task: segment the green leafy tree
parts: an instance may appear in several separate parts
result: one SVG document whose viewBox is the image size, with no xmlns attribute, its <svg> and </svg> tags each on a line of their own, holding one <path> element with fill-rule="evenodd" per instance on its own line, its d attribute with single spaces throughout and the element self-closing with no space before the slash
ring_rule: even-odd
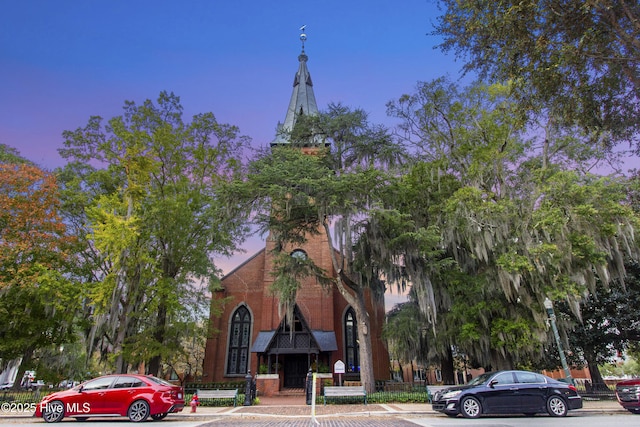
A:
<svg viewBox="0 0 640 427">
<path fill-rule="evenodd" d="M 614 141 L 626 141 L 637 135 L 640 87 L 640 45 L 637 40 L 640 29 L 640 7 L 636 1 L 619 0 L 561 1 L 470 1 L 444 0 L 440 2 L 444 12 L 439 18 L 434 33 L 445 38 L 440 47 L 445 51 L 452 51 L 465 60 L 464 71 L 477 73 L 488 81 L 513 82 L 513 93 L 520 107 L 519 112 L 526 116 L 531 112 L 542 112 L 565 124 L 579 123 L 584 129 Z"/>
<path fill-rule="evenodd" d="M 637 219 L 625 202 L 625 182 L 621 179 L 597 177 L 584 172 L 593 160 L 593 152 L 584 148 L 585 135 L 557 125 L 539 142 L 514 112 L 518 107 L 509 96 L 510 86 L 475 84 L 462 90 L 445 79 L 419 84 L 417 94 L 404 96 L 388 105 L 390 114 L 403 119 L 400 127 L 406 141 L 415 147 L 418 161 L 396 192 L 407 199 L 397 206 L 401 213 L 414 221 L 413 236 L 421 230 L 436 230 L 439 237 L 423 247 L 411 240 L 400 264 L 405 266 L 418 295 L 420 306 L 433 324 L 444 323 L 443 333 L 452 332 L 450 345 L 455 345 L 483 366 L 496 369 L 531 363 L 539 357 L 547 336 L 542 302 L 547 295 L 554 300 L 566 301 L 578 318 L 583 294 L 594 291 L 597 278 L 607 283 L 613 278 L 623 278 L 626 274 L 622 260 L 627 256 L 638 256 L 634 236 Z M 448 322 L 462 326 L 462 333 L 445 327 Z M 439 263 L 454 261 L 454 268 L 447 271 Z M 429 196 L 422 188 L 436 190 Z"/>
<path fill-rule="evenodd" d="M 387 341 L 389 351 L 391 358 L 396 360 L 400 366 L 401 372 L 404 373 L 402 366 L 408 364 L 412 366 L 414 361 L 427 365 L 427 359 L 426 355 L 428 348 L 426 340 L 426 336 L 429 326 L 419 309 L 418 305 L 414 301 L 409 301 L 395 306 L 391 311 L 387 313 L 387 318 L 383 328 L 383 338 Z"/>
<path fill-rule="evenodd" d="M 20 152 L 15 148 L 4 144 L 0 144 L 0 163 L 7 164 L 32 164 L 29 160 L 20 155 Z"/>
<path fill-rule="evenodd" d="M 68 212 L 74 224 L 89 231 L 85 257 L 87 267 L 84 272 L 93 282 L 90 299 L 94 324 L 89 342 L 100 346 L 101 351 L 114 355 L 115 370 L 124 372 L 129 364 L 148 362 L 148 372 L 159 375 L 161 360 L 182 349 L 181 329 L 189 319 L 206 317 L 206 292 L 218 273 L 212 258 L 217 254 L 229 254 L 234 250 L 244 231 L 243 214 L 231 203 L 222 203 L 218 193 L 221 185 L 241 171 L 240 152 L 247 140 L 239 136 L 237 127 L 218 123 L 212 113 L 197 114 L 189 124 L 182 120 L 182 107 L 177 96 L 162 91 L 155 105 L 150 99 L 139 105 L 126 101 L 123 115 L 113 118 L 104 126 L 100 117 L 92 117 L 86 127 L 64 133 L 66 147 L 59 152 L 71 162 L 60 175 L 66 177 Z"/>
<path fill-rule="evenodd" d="M 569 344 L 572 352 L 576 353 L 586 362 L 594 386 L 604 386 L 604 381 L 601 376 L 598 367 L 611 362 L 614 357 L 627 351 L 629 347 L 640 342 L 640 319 L 638 319 L 636 307 L 640 304 L 640 266 L 634 262 L 626 265 L 627 275 L 624 281 L 616 280 L 606 287 L 599 283 L 595 291 L 588 296 L 582 304 L 580 321 L 574 319 L 574 326 L 569 335 Z M 571 313 L 566 305 L 559 305 L 558 308 L 564 316 L 571 317 Z"/>
</svg>

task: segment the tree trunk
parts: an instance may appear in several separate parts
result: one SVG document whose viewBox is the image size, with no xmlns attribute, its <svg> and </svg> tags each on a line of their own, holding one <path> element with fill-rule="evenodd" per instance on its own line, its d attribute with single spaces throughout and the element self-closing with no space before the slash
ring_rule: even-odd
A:
<svg viewBox="0 0 640 427">
<path fill-rule="evenodd" d="M 354 291 L 354 295 L 347 289 L 340 278 L 343 273 L 339 273 L 338 284 L 338 289 L 355 311 L 359 345 L 360 378 L 362 385 L 368 393 L 375 393 L 375 382 L 373 366 L 372 345 L 370 332 L 371 328 L 369 315 L 366 308 L 364 293 L 360 288 L 360 292 Z"/>
<path fill-rule="evenodd" d="M 371 393 L 375 392 L 375 382 L 373 366 L 373 355 L 370 331 L 371 331 L 370 318 L 366 308 L 364 293 L 364 289 L 350 278 L 341 267 L 336 257 L 332 242 L 332 238 L 328 223 L 326 220 L 323 225 L 325 230 L 332 260 L 333 265 L 337 273 L 336 284 L 337 289 L 345 299 L 355 310 L 359 343 L 360 369 L 360 376 L 361 382 L 367 393 Z"/>
<path fill-rule="evenodd" d="M 158 314 L 156 324 L 156 330 L 154 334 L 155 341 L 157 341 L 161 346 L 164 341 L 164 338 L 166 329 L 167 315 L 167 310 L 166 305 L 163 300 L 160 304 L 158 310 Z M 160 354 L 154 356 L 150 359 L 147 371 L 147 373 L 155 376 L 159 376 L 161 362 L 161 358 Z"/>
<path fill-rule="evenodd" d="M 441 375 L 443 384 L 448 385 L 454 385 L 455 383 L 454 362 L 453 353 L 450 346 L 448 346 L 446 353 L 441 360 Z"/>
<path fill-rule="evenodd" d="M 113 351 L 116 355 L 115 368 L 115 373 L 123 374 L 127 373 L 126 366 L 126 362 L 124 358 L 123 349 L 123 344 L 126 337 L 126 333 L 127 327 L 126 321 L 121 318 L 117 334 L 115 338 L 114 347 Z M 127 316 L 121 316 L 125 318 Z"/>
<path fill-rule="evenodd" d="M 372 348 L 370 319 L 365 306 L 362 293 L 357 294 L 357 303 L 355 307 L 358 334 L 360 355 L 360 376 L 362 384 L 368 393 L 375 393 L 375 382 L 373 366 Z"/>
<path fill-rule="evenodd" d="M 595 356 L 589 352 L 585 350 L 584 355 L 589 371 L 591 379 L 591 386 L 593 391 L 600 390 L 609 390 L 598 368 Z"/>
<path fill-rule="evenodd" d="M 19 391 L 21 387 L 22 379 L 26 370 L 26 365 L 30 362 L 33 355 L 33 349 L 27 349 L 24 353 L 13 384 L 11 390 L 14 391 Z"/>
<path fill-rule="evenodd" d="M 127 362 L 124 357 L 123 349 L 125 341 L 129 337 L 132 324 L 130 321 L 131 315 L 134 311 L 134 303 L 130 295 L 133 286 L 129 287 L 129 292 L 125 301 L 122 301 L 123 305 L 121 314 L 118 317 L 119 319 L 117 327 L 117 332 L 114 339 L 114 346 L 113 351 L 116 356 L 115 369 L 115 373 L 119 373 L 122 374 L 127 373 Z"/>
</svg>

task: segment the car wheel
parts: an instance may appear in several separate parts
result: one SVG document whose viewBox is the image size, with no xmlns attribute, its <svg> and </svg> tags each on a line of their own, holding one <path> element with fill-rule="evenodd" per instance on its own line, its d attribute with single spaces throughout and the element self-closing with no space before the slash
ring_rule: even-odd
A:
<svg viewBox="0 0 640 427">
<path fill-rule="evenodd" d="M 551 396 L 547 401 L 547 410 L 550 415 L 556 417 L 562 417 L 566 416 L 567 412 L 567 406 L 565 402 L 561 397 L 557 396 Z"/>
<path fill-rule="evenodd" d="M 632 414 L 636 414 L 640 415 L 640 408 L 628 408 L 628 411 L 632 413 Z"/>
<path fill-rule="evenodd" d="M 44 408 L 42 414 L 43 418 L 47 423 L 51 423 L 58 422 L 63 419 L 64 415 L 64 406 L 63 402 L 59 401 L 54 401 L 43 404 Z"/>
<path fill-rule="evenodd" d="M 155 414 L 151 415 L 151 417 L 152 419 L 158 421 L 156 420 L 161 420 L 165 418 L 168 414 L 169 413 L 158 413 L 160 414 Z"/>
<path fill-rule="evenodd" d="M 149 416 L 150 412 L 150 408 L 148 403 L 144 400 L 137 400 L 131 404 L 127 412 L 127 415 L 130 421 L 135 422 L 141 422 L 146 420 Z"/>
<path fill-rule="evenodd" d="M 477 418 L 481 415 L 482 411 L 481 404 L 476 398 L 472 397 L 466 397 L 461 401 L 460 406 L 460 410 L 462 415 L 466 418 Z"/>
</svg>

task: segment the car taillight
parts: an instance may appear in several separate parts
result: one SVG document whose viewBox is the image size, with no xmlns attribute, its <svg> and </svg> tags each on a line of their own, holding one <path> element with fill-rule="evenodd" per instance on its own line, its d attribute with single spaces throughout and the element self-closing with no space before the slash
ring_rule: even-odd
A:
<svg viewBox="0 0 640 427">
<path fill-rule="evenodd" d="M 180 391 L 173 390 L 169 390 L 165 392 L 165 396 L 173 398 L 182 399 L 182 392 Z"/>
</svg>

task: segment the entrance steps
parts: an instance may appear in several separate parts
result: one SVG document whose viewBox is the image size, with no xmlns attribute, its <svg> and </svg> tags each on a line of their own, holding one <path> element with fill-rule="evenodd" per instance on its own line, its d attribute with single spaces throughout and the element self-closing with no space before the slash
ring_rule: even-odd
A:
<svg viewBox="0 0 640 427">
<path fill-rule="evenodd" d="M 284 388 L 278 392 L 276 396 L 281 396 L 286 397 L 284 396 L 299 397 L 297 396 L 305 397 L 305 392 L 304 388 Z"/>
</svg>

